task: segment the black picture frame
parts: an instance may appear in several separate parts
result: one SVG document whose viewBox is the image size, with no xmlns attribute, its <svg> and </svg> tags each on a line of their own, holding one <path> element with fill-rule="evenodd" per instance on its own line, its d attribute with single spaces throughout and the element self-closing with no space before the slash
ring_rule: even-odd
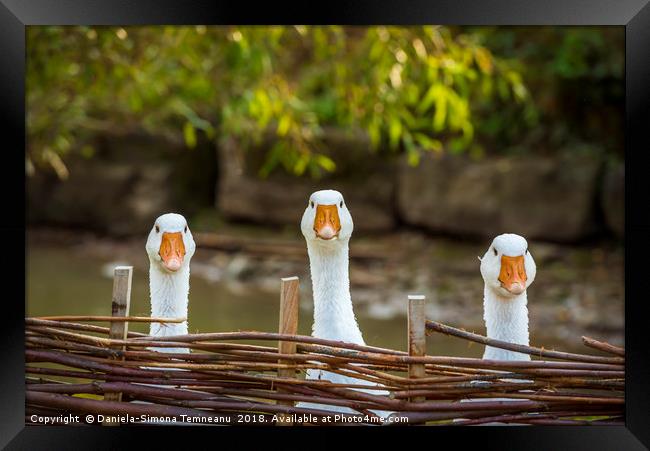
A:
<svg viewBox="0 0 650 451">
<path fill-rule="evenodd" d="M 155 427 L 24 427 L 24 320 L 25 284 L 17 283 L 21 274 L 25 277 L 25 255 L 19 235 L 25 236 L 25 191 L 16 188 L 25 185 L 24 157 L 17 148 L 25 146 L 25 27 L 32 25 L 242 24 L 361 24 L 556 25 L 601 25 L 624 26 L 626 37 L 626 129 L 625 268 L 626 426 L 549 427 L 409 428 L 407 432 L 398 428 L 355 428 L 365 434 L 381 437 L 391 430 L 398 440 L 422 440 L 422 446 L 438 446 L 443 435 L 457 446 L 473 439 L 484 449 L 600 449 L 629 450 L 650 448 L 650 348 L 646 342 L 643 294 L 650 291 L 650 278 L 642 272 L 649 266 L 645 261 L 650 253 L 650 222 L 646 198 L 650 191 L 650 177 L 646 176 L 650 138 L 650 0 L 486 0 L 482 1 L 454 0 L 392 2 L 381 0 L 348 2 L 333 0 L 320 4 L 279 2 L 238 2 L 162 0 L 0 0 L 0 117 L 3 175 L 0 180 L 4 211 L 0 224 L 0 236 L 5 248 L 1 253 L 2 271 L 12 270 L 11 276 L 4 274 L 5 284 L 0 392 L 0 445 L 11 449 L 104 448 L 124 448 L 133 434 L 146 434 L 148 440 L 164 440 L 168 446 L 175 437 L 191 447 L 189 440 L 203 439 L 206 446 L 220 446 L 230 442 L 217 442 L 212 434 L 236 431 L 240 445 L 259 434 L 240 434 L 239 428 L 173 428 Z M 307 437 L 294 434 L 322 433 L 321 428 L 302 428 L 290 431 L 294 446 Z M 269 428 L 271 434 L 287 433 L 290 428 Z M 324 436 L 322 443 L 334 444 L 337 436 Z"/>
</svg>

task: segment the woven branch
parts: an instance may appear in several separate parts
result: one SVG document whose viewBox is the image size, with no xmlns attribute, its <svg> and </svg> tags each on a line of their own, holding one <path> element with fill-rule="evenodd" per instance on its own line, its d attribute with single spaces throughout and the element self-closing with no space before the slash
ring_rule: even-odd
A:
<svg viewBox="0 0 650 451">
<path fill-rule="evenodd" d="M 238 414 L 257 414 L 270 421 L 274 415 L 311 415 L 314 422 L 332 413 L 326 406 L 349 409 L 340 419 L 352 418 L 360 424 L 372 423 L 376 411 L 388 411 L 414 422 L 432 422 L 436 424 L 483 424 L 489 422 L 528 424 L 622 424 L 624 420 L 624 350 L 593 339 L 582 338 L 584 345 L 615 357 L 552 351 L 500 342 L 431 321 L 427 322 L 427 329 L 460 338 L 555 360 L 501 361 L 442 356 L 412 357 L 401 351 L 320 339 L 314 337 L 252 331 L 193 334 L 171 337 L 156 337 L 130 332 L 125 340 L 108 339 L 109 328 L 85 324 L 77 321 L 104 321 L 103 317 L 66 317 L 26 318 L 26 412 L 123 414 L 159 416 L 189 415 L 226 422 Z M 324 380 L 305 380 L 303 375 L 310 367 L 349 377 L 349 383 L 334 384 Z M 276 347 L 249 342 L 279 341 L 297 342 L 295 354 L 280 354 Z M 408 378 L 408 367 L 414 363 L 424 364 L 426 374 L 421 378 Z M 123 402 L 105 401 L 97 398 L 108 393 L 123 393 Z M 166 353 L 165 348 L 191 348 L 191 353 Z M 297 401 L 321 405 L 317 409 L 296 406 Z M 288 371 L 298 377 L 278 377 L 278 370 Z M 599 418 L 585 423 L 584 416 Z"/>
</svg>

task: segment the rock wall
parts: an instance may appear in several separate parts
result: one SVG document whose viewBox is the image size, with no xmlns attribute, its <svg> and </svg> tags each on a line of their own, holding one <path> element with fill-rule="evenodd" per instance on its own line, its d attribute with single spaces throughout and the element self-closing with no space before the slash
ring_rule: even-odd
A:
<svg viewBox="0 0 650 451">
<path fill-rule="evenodd" d="M 527 156 L 517 157 L 489 157 L 476 161 L 464 156 L 425 156 L 418 167 L 410 167 L 402 158 L 368 153 L 369 143 L 364 134 L 352 135 L 336 130 L 326 130 L 325 151 L 337 162 L 337 171 L 316 181 L 307 177 L 297 178 L 277 171 L 264 180 L 257 176 L 269 142 L 258 147 L 244 149 L 233 139 L 222 139 L 218 147 L 204 142 L 194 149 L 187 149 L 184 144 L 146 135 L 98 136 L 95 157 L 88 159 L 77 157 L 68 160 L 71 177 L 66 181 L 59 181 L 55 175 L 41 172 L 27 181 L 27 222 L 82 227 L 115 235 L 146 233 L 155 217 L 163 212 L 174 211 L 189 216 L 203 209 L 216 207 L 227 220 L 273 225 L 296 225 L 304 210 L 309 194 L 318 189 L 331 188 L 343 191 L 355 221 L 355 230 L 373 232 L 387 231 L 402 225 L 413 226 L 435 233 L 489 237 L 505 232 L 519 233 L 532 239 L 562 242 L 577 242 L 599 234 L 624 237 L 624 165 L 604 164 L 601 158 L 574 153 L 556 157 Z"/>
<path fill-rule="evenodd" d="M 625 168 L 623 164 L 609 165 L 606 171 L 603 186 L 601 203 L 604 215 L 605 225 L 619 238 L 624 238 L 625 230 L 625 216 L 624 212 L 625 190 Z"/>
<path fill-rule="evenodd" d="M 533 156 L 488 158 L 475 162 L 464 156 L 447 156 L 437 157 L 430 155 L 416 167 L 401 164 L 397 185 L 397 200 L 398 212 L 405 223 L 420 226 L 434 232 L 474 235 L 490 237 L 505 232 L 517 233 L 530 238 L 564 242 L 574 242 L 587 237 L 598 231 L 599 225 L 596 220 L 597 199 L 602 165 L 600 159 L 584 156 L 580 157 L 568 155 L 554 158 Z"/>
<path fill-rule="evenodd" d="M 392 229 L 397 224 L 393 199 L 396 185 L 396 176 L 393 164 L 385 159 L 366 153 L 369 143 L 361 136 L 352 137 L 341 133 L 330 133 L 325 143 L 326 151 L 338 164 L 336 173 L 326 175 L 320 180 L 313 180 L 307 177 L 297 178 L 277 171 L 264 180 L 256 176 L 262 160 L 263 148 L 243 150 L 234 139 L 226 139 L 219 147 L 220 174 L 217 192 L 217 207 L 227 219 L 252 221 L 263 224 L 284 225 L 295 225 L 299 223 L 311 193 L 321 189 L 336 189 L 343 193 L 354 218 L 355 230 L 370 231 L 384 231 Z"/>
<path fill-rule="evenodd" d="M 162 213 L 172 211 L 187 215 L 193 214 L 200 208 L 213 202 L 217 165 L 214 146 L 205 143 L 193 149 L 188 149 L 182 144 L 143 134 L 132 134 L 125 136 L 99 136 L 95 143 L 96 154 L 91 158 L 76 156 L 66 160 L 71 175 L 66 181 L 59 180 L 52 172 L 40 171 L 27 179 L 27 223 L 81 227 L 114 235 L 137 234 L 147 233 L 156 217 Z"/>
</svg>

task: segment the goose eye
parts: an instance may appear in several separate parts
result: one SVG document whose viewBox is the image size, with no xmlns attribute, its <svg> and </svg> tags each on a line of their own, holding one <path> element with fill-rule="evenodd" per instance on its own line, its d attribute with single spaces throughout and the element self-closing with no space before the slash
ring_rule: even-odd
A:
<svg viewBox="0 0 650 451">
<path fill-rule="evenodd" d="M 343 201 L 341 201 L 340 204 L 340 208 L 344 207 L 343 206 Z"/>
<path fill-rule="evenodd" d="M 528 247 L 525 252 L 525 254 L 528 254 Z"/>
<path fill-rule="evenodd" d="M 186 224 L 184 228 L 184 233 L 187 233 L 188 228 Z"/>
<path fill-rule="evenodd" d="M 493 251 L 495 256 L 499 255 L 498 254 L 497 250 L 495 250 L 497 249 L 493 247 Z"/>
<path fill-rule="evenodd" d="M 314 208 L 314 202 L 312 201 L 310 201 L 310 204 L 311 208 Z"/>
<path fill-rule="evenodd" d="M 156 234 L 157 233 L 161 232 L 160 231 L 160 229 L 158 225 L 155 225 Z"/>
</svg>

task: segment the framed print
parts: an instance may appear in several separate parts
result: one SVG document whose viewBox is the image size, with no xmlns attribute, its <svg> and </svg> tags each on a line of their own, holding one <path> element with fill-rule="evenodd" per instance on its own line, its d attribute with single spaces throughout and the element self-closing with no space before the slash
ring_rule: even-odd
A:
<svg viewBox="0 0 650 451">
<path fill-rule="evenodd" d="M 358 426 L 346 430 L 372 435 L 405 427 L 424 440 L 477 438 L 482 446 L 519 449 L 642 449 L 649 445 L 647 366 L 650 357 L 644 334 L 643 293 L 649 289 L 643 258 L 648 251 L 645 162 L 648 146 L 650 10 L 646 1 L 437 3 L 337 2 L 321 6 L 235 5 L 231 3 L 28 1 L 1 0 L 2 104 L 6 140 L 4 237 L 11 250 L 5 253 L 7 295 L 1 419 L 3 444 L 16 449 L 49 447 L 60 444 L 120 446 L 133 434 L 159 438 L 180 426 L 178 438 L 222 432 L 248 438 L 242 428 L 309 431 L 323 427 Z"/>
</svg>

